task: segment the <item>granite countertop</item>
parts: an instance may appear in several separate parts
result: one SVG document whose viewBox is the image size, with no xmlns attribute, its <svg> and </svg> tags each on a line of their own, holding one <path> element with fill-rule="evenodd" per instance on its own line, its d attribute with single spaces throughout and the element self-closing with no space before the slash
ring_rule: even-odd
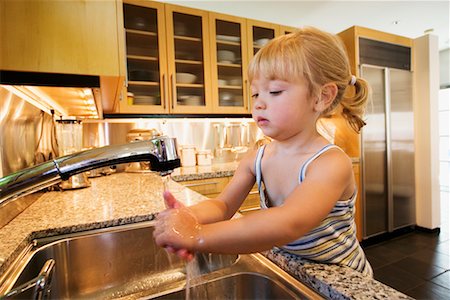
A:
<svg viewBox="0 0 450 300">
<path fill-rule="evenodd" d="M 9 265 L 30 243 L 33 239 L 56 235 L 152 220 L 156 213 L 164 209 L 162 194 L 164 187 L 163 179 L 152 173 L 118 173 L 109 176 L 105 176 L 91 179 L 92 186 L 84 189 L 45 193 L 28 208 L 0 230 L 0 277 L 5 271 Z M 278 249 L 274 249 L 263 253 L 270 259 L 293 276 L 312 287 L 327 298 L 342 299 L 410 299 L 409 297 L 369 277 L 364 276 L 350 268 L 333 265 L 318 264 L 304 260 Z M 233 175 L 236 163 L 230 163 L 205 167 L 180 168 L 173 175 L 173 180 L 180 181 L 213 178 Z M 206 198 L 171 180 L 167 185 L 173 194 L 187 205 L 193 204 Z"/>
<path fill-rule="evenodd" d="M 234 172 L 238 166 L 239 162 L 231 162 L 227 163 L 214 164 L 209 166 L 201 166 L 185 167 L 177 168 L 171 175 L 172 179 L 176 181 L 180 181 L 197 180 L 213 178 L 226 177 L 233 176 Z"/>
</svg>

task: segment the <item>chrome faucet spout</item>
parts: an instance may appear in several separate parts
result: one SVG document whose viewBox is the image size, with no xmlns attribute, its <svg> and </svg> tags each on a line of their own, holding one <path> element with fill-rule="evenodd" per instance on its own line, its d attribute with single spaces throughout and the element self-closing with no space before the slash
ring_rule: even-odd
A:
<svg viewBox="0 0 450 300">
<path fill-rule="evenodd" d="M 180 160 L 177 153 L 176 139 L 163 136 L 146 141 L 141 141 L 120 145 L 114 145 L 97 148 L 68 155 L 16 172 L 0 179 L 0 207 L 9 201 L 34 192 L 59 182 L 63 180 L 67 180 L 70 176 L 101 167 L 105 167 L 123 163 L 146 161 L 150 161 L 150 169 L 164 175 L 171 173 L 175 168 L 180 167 Z"/>
</svg>

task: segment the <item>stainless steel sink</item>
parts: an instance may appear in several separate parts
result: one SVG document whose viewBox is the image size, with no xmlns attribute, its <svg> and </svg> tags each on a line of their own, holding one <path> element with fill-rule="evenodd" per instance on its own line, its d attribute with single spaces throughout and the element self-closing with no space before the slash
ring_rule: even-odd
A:
<svg viewBox="0 0 450 300">
<path fill-rule="evenodd" d="M 183 299 L 218 299 L 223 300 L 246 299 L 256 299 L 261 300 L 268 299 L 310 299 L 317 296 L 306 292 L 302 289 L 298 289 L 285 283 L 281 283 L 276 279 L 272 279 L 262 274 L 256 273 L 240 273 L 211 280 L 194 286 L 189 289 L 188 296 L 186 296 L 186 289 L 171 292 L 154 298 L 160 300 Z"/>
<path fill-rule="evenodd" d="M 186 275 L 186 264 L 175 256 L 169 254 L 155 244 L 152 235 L 153 229 L 152 222 L 146 222 L 37 240 L 27 253 L 15 262 L 0 280 L 0 295 L 14 289 L 35 278 L 40 272 L 43 265 L 51 259 L 56 263 L 51 277 L 49 298 L 54 299 L 111 299 L 116 298 L 185 299 Z M 190 299 L 208 298 L 207 299 L 291 299 L 315 298 L 320 296 L 285 273 L 275 265 L 259 254 L 245 255 L 197 255 L 193 263 L 196 269 L 196 276 L 190 281 L 192 288 L 188 291 L 194 296 Z M 35 291 L 29 290 L 15 296 L 19 299 L 33 299 Z M 204 293 L 195 298 L 196 293 Z"/>
</svg>

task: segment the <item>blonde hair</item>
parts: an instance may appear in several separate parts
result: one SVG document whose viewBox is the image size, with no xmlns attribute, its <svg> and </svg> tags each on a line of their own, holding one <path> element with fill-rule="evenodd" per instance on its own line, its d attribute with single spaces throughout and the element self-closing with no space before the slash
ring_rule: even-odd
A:
<svg viewBox="0 0 450 300">
<path fill-rule="evenodd" d="M 354 91 L 345 91 L 350 87 L 352 76 L 349 62 L 345 48 L 341 40 L 336 36 L 311 27 L 307 27 L 297 30 L 296 32 L 278 37 L 269 42 L 266 46 L 259 50 L 250 63 L 248 72 L 250 81 L 257 76 L 262 75 L 269 80 L 276 79 L 291 82 L 306 80 L 309 87 L 311 97 L 320 95 L 322 85 L 329 83 L 335 83 L 338 89 L 336 97 L 330 106 L 321 113 L 321 117 L 329 115 L 335 111 L 339 104 L 342 106 L 342 114 L 353 129 L 358 133 L 365 124 L 362 118 L 369 93 L 369 85 L 363 78 L 356 78 L 354 85 Z"/>
</svg>

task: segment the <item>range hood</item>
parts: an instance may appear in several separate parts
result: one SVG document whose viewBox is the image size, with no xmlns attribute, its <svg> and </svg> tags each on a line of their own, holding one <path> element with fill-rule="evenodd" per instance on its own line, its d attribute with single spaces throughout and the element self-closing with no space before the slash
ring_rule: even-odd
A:
<svg viewBox="0 0 450 300">
<path fill-rule="evenodd" d="M 116 77 L 70 74 L 34 72 L 10 71 L 2 70 L 0 73 L 0 84 L 2 85 L 13 93 L 48 113 L 53 110 L 56 115 L 65 117 L 68 116 L 75 116 L 79 118 L 103 118 L 104 105 L 107 111 L 113 109 L 121 81 L 121 77 Z"/>
</svg>

